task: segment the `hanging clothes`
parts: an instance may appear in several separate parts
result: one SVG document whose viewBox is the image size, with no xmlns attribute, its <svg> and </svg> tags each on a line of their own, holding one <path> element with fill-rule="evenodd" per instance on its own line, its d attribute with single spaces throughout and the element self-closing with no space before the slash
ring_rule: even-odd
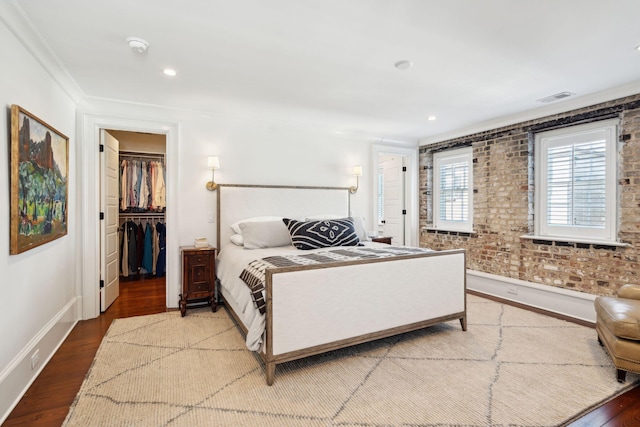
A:
<svg viewBox="0 0 640 427">
<path fill-rule="evenodd" d="M 144 251 L 144 227 L 140 221 L 137 228 L 136 251 L 136 261 L 138 268 L 139 273 L 142 266 L 142 262 Z"/>
<path fill-rule="evenodd" d="M 153 268 L 152 272 L 155 276 L 156 274 L 157 258 L 158 258 L 159 250 L 159 234 L 157 228 L 157 223 L 155 228 L 154 226 L 152 238 L 153 245 L 152 252 Z"/>
<path fill-rule="evenodd" d="M 147 222 L 145 229 L 144 238 L 144 242 L 142 262 L 142 272 L 146 274 L 152 274 L 153 270 L 152 252 L 153 248 L 152 236 L 153 234 L 153 226 Z"/>
<path fill-rule="evenodd" d="M 156 276 L 161 277 L 165 275 L 166 261 L 166 225 L 162 223 L 158 223 L 156 227 L 158 231 L 159 237 L 159 251 L 157 259 L 156 268 Z"/>
<path fill-rule="evenodd" d="M 134 221 L 127 221 L 126 225 L 127 227 L 128 239 L 128 252 L 129 274 L 131 275 L 139 273 L 139 266 L 137 258 L 137 244 L 138 228 Z"/>
<path fill-rule="evenodd" d="M 120 161 L 120 212 L 133 212 L 164 211 L 165 205 L 166 191 L 164 181 L 164 161 L 156 161 L 142 160 L 135 158 L 125 158 Z"/>
<path fill-rule="evenodd" d="M 128 195 L 127 190 L 127 181 L 126 177 L 128 176 L 128 169 L 129 167 L 128 162 L 123 160 L 121 163 L 120 174 L 119 196 L 120 200 L 120 210 L 122 211 L 126 210 L 127 206 L 127 199 Z"/>
<path fill-rule="evenodd" d="M 132 176 L 131 185 L 129 207 L 136 208 L 139 195 L 139 183 L 138 178 L 139 162 L 134 160 L 132 163 L 132 167 L 131 178 Z"/>
<path fill-rule="evenodd" d="M 122 233 L 122 237 L 120 245 L 120 271 L 123 277 L 129 277 L 128 254 L 128 230 L 125 222 L 120 229 Z"/>
<path fill-rule="evenodd" d="M 165 189 L 164 172 L 163 168 L 158 168 L 156 172 L 156 179 L 154 191 L 154 203 L 155 203 L 154 207 L 163 211 L 166 205 L 165 193 Z"/>
</svg>

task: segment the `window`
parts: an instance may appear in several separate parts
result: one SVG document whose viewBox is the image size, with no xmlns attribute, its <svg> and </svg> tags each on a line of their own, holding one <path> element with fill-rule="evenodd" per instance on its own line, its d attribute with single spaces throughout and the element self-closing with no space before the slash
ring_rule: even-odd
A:
<svg viewBox="0 0 640 427">
<path fill-rule="evenodd" d="M 473 232 L 473 201 L 471 196 L 473 187 L 473 173 L 472 165 L 473 158 L 471 146 L 462 149 L 458 149 L 434 154 L 434 159 L 433 177 L 434 181 L 433 202 L 433 222 L 435 228 L 453 231 Z"/>
<path fill-rule="evenodd" d="M 615 242 L 617 234 L 616 225 L 616 150 L 617 120 L 604 121 L 536 134 L 535 143 L 535 219 L 536 235 L 552 238 L 598 242 Z"/>
</svg>

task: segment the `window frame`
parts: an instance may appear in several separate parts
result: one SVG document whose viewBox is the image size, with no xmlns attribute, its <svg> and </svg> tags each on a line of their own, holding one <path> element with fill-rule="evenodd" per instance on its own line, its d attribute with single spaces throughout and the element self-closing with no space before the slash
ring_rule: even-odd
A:
<svg viewBox="0 0 640 427">
<path fill-rule="evenodd" d="M 433 227 L 438 230 L 469 233 L 473 233 L 473 150 L 472 146 L 433 153 Z M 467 220 L 463 221 L 451 221 L 440 218 L 440 184 L 441 180 L 440 169 L 441 165 L 466 162 L 468 167 L 467 176 L 467 195 L 468 199 L 467 216 Z"/>
<path fill-rule="evenodd" d="M 618 173 L 618 163 L 617 159 L 619 119 L 609 119 L 581 125 L 577 125 L 549 131 L 537 133 L 534 142 L 535 152 L 534 161 L 534 229 L 535 235 L 547 239 L 565 241 L 585 241 L 608 244 L 617 243 L 618 227 L 617 221 L 618 211 L 617 201 L 618 197 L 617 179 Z M 604 218 L 605 224 L 603 228 L 580 226 L 566 226 L 552 225 L 548 223 L 547 195 L 548 187 L 548 149 L 575 145 L 593 141 L 603 137 L 605 141 L 605 211 Z"/>
</svg>

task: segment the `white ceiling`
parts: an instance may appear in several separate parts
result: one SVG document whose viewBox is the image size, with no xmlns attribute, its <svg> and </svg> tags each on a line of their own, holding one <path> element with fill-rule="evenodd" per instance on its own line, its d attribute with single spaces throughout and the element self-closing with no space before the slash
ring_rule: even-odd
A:
<svg viewBox="0 0 640 427">
<path fill-rule="evenodd" d="M 640 52 L 634 49 L 640 44 L 640 0 L 202 0 L 12 0 L 55 56 L 57 65 L 72 78 L 84 99 L 113 99 L 200 112 L 229 114 L 319 127 L 336 132 L 361 134 L 377 138 L 405 140 L 429 139 L 517 117 L 535 116 L 589 102 L 605 93 L 628 94 L 640 92 Z M 132 52 L 125 41 L 129 36 L 141 37 L 151 44 L 145 55 Z M 545 105 L 535 100 L 564 91 L 575 93 L 575 97 Z M 413 60 L 413 68 L 401 71 L 394 68 L 395 61 Z M 171 79 L 161 74 L 164 67 L 174 68 L 179 75 Z M 429 115 L 437 115 L 437 121 L 427 121 Z"/>
</svg>

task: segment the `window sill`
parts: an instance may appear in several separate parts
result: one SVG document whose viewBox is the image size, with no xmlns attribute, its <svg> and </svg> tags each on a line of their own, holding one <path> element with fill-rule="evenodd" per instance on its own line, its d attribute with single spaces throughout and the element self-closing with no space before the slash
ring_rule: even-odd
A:
<svg viewBox="0 0 640 427">
<path fill-rule="evenodd" d="M 533 240 L 537 240 L 552 243 L 564 243 L 586 245 L 592 245 L 598 247 L 628 247 L 632 245 L 626 243 L 611 241 L 600 241 L 593 239 L 583 239 L 565 238 L 544 236 L 532 235 L 523 235 L 519 237 L 523 239 Z"/>
</svg>

